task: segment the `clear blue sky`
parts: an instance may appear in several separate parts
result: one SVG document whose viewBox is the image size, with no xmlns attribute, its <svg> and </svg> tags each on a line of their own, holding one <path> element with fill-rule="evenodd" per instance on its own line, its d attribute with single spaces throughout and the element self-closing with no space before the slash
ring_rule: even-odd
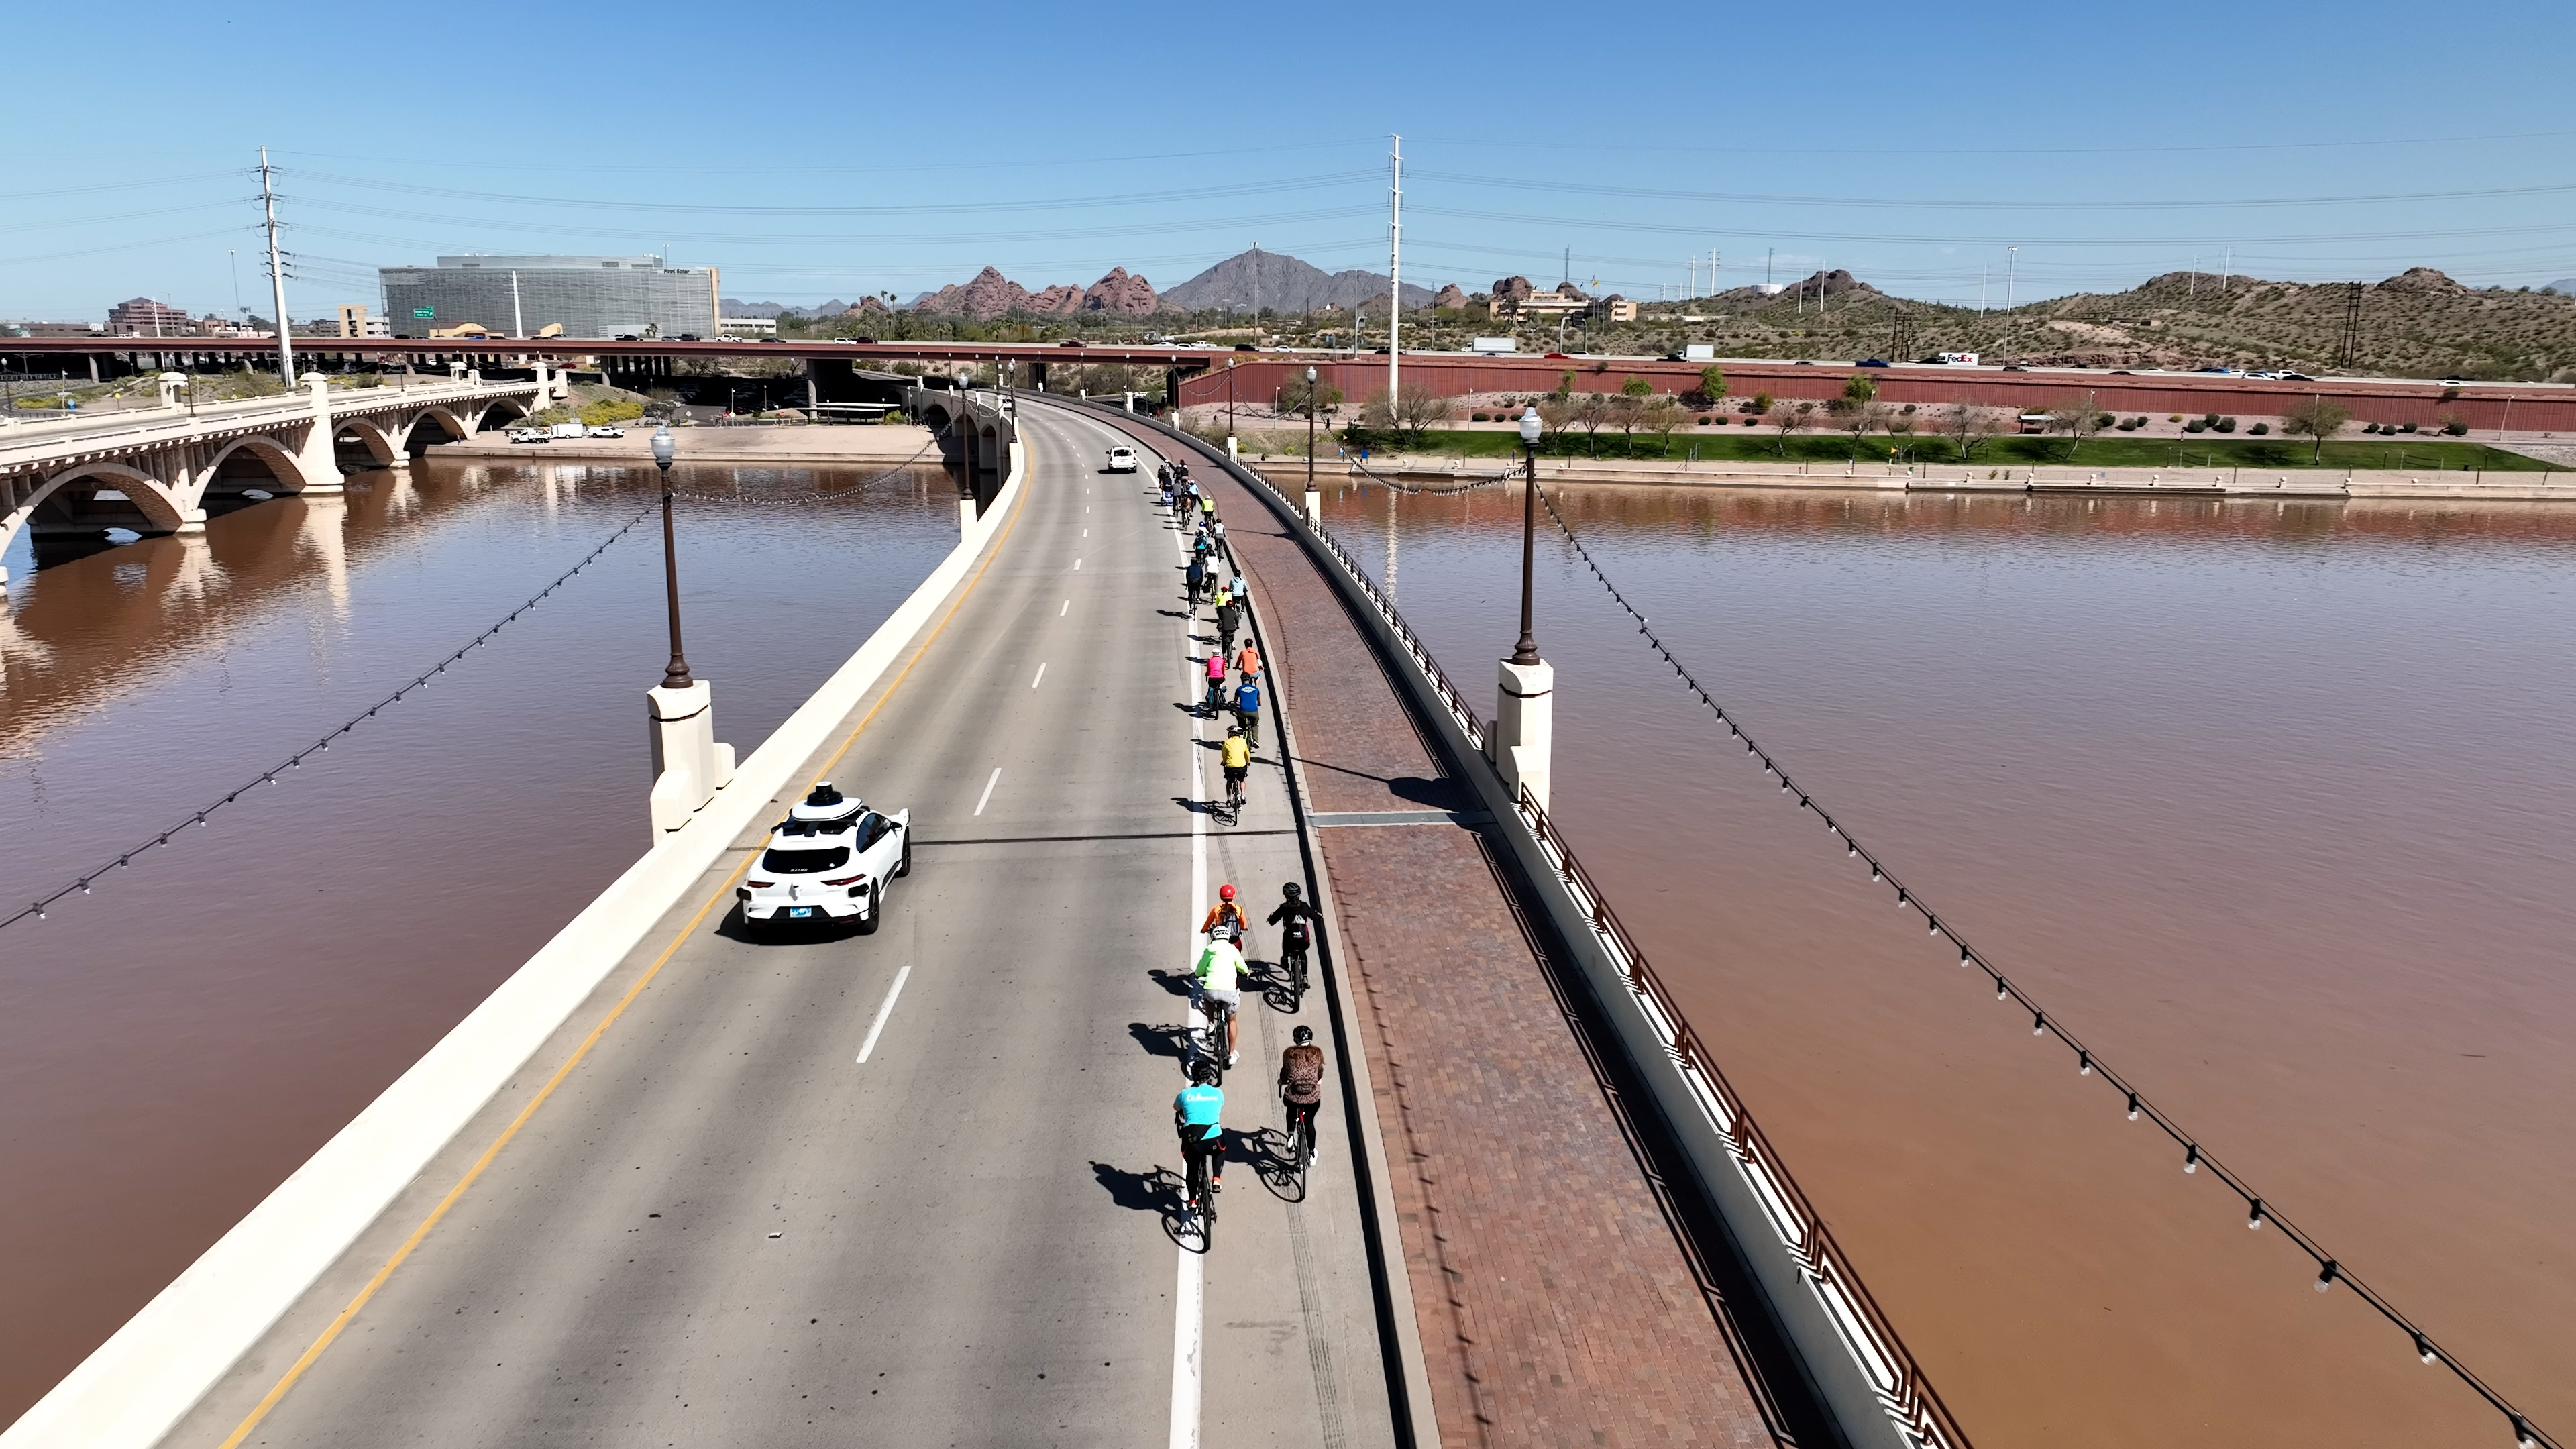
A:
<svg viewBox="0 0 2576 1449">
<path fill-rule="evenodd" d="M 2001 303 L 2012 243 L 2023 301 L 2193 267 L 2307 280 L 2373 279 L 2422 263 L 2476 284 L 2536 285 L 2576 275 L 2576 114 L 2566 102 L 2576 5 L 2259 3 L 2227 7 L 1868 3 L 1828 8 L 1300 5 L 1158 7 L 682 5 L 19 5 L 9 18 L 10 163 L 0 181 L 0 317 L 88 319 L 136 293 L 215 313 L 242 303 L 267 312 L 252 164 L 265 143 L 280 166 L 297 317 L 376 297 L 373 268 L 457 252 L 655 252 L 724 269 L 727 296 L 794 303 L 932 288 L 992 263 L 1031 288 L 1127 267 L 1165 288 L 1254 243 L 1332 268 L 1386 266 L 1386 133 L 1406 136 L 1406 280 L 1479 289 L 1508 272 L 1555 282 L 1570 247 L 1574 279 L 1647 298 L 1687 284 L 1686 259 L 1719 249 L 1721 286 L 1839 266 L 1907 296 Z"/>
</svg>

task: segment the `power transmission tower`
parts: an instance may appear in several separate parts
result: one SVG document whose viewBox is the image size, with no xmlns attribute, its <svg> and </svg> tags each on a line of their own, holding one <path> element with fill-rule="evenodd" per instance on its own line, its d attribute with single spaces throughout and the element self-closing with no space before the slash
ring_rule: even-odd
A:
<svg viewBox="0 0 2576 1449">
<path fill-rule="evenodd" d="M 2348 373 L 2357 368 L 2359 360 L 2359 336 L 2363 289 L 2362 282 L 2348 283 L 2345 314 L 2335 364 L 2339 369 Z"/>
</svg>

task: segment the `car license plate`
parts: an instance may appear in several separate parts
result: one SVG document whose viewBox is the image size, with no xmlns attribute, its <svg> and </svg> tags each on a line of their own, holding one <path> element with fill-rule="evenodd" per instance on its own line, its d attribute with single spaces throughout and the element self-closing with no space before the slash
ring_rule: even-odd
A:
<svg viewBox="0 0 2576 1449">
<path fill-rule="evenodd" d="M 791 918 L 810 918 L 813 914 L 814 908 L 809 906 L 790 907 L 788 913 Z"/>
</svg>

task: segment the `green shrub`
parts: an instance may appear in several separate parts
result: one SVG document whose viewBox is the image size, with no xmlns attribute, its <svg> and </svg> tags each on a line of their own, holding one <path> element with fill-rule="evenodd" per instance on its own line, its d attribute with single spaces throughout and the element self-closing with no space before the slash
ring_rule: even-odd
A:
<svg viewBox="0 0 2576 1449">
<path fill-rule="evenodd" d="M 2469 430 L 2468 426 L 2462 421 L 2452 421 L 2444 426 L 2443 433 L 2452 436 L 2465 436 Z"/>
<path fill-rule="evenodd" d="M 1478 423 L 1486 422 L 1490 420 L 1488 413 L 1481 411 L 1476 411 L 1471 414 L 1471 420 Z"/>
<path fill-rule="evenodd" d="M 2379 424 L 2375 423 L 2366 423 L 2362 430 L 2364 434 L 2376 434 L 2379 430 Z"/>
<path fill-rule="evenodd" d="M 1773 397 L 1768 392 L 1757 392 L 1745 406 L 1745 411 L 1749 414 L 1757 416 L 1767 413 L 1773 404 Z"/>
<path fill-rule="evenodd" d="M 579 419 L 585 426 L 604 426 L 638 420 L 645 414 L 641 401 L 611 398 L 586 403 L 580 408 Z"/>
<path fill-rule="evenodd" d="M 2271 431 L 2271 426 L 2267 423 L 2257 422 L 2249 426 L 2248 433 L 2257 436 L 2268 435 Z"/>
<path fill-rule="evenodd" d="M 2220 415 L 2214 412 L 2205 413 L 2201 420 L 2205 428 L 2215 428 L 2218 424 Z"/>
<path fill-rule="evenodd" d="M 2184 432 L 2192 434 L 2198 434 L 2206 431 L 2208 425 L 2200 419 L 2194 419 L 2184 424 Z"/>
<path fill-rule="evenodd" d="M 2116 421 L 2115 416 L 2108 412 L 2102 412 L 2097 415 L 2095 422 L 2096 429 L 2112 427 Z"/>
<path fill-rule="evenodd" d="M 2406 434 L 2411 434 L 2417 431 L 2417 425 L 2411 421 L 2397 425 L 2396 431 Z"/>
<path fill-rule="evenodd" d="M 2232 433 L 2236 430 L 2237 420 L 2234 416 L 2220 418 L 2214 425 L 2215 431 L 2222 433 Z"/>
</svg>

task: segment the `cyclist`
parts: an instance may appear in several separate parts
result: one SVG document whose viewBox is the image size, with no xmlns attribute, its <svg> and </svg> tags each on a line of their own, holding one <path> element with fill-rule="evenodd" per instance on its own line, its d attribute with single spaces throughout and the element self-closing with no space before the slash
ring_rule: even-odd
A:
<svg viewBox="0 0 2576 1449">
<path fill-rule="evenodd" d="M 1237 944 L 1218 934 L 1201 950 L 1193 981 L 1192 1002 L 1203 1018 L 1212 1018 L 1211 1004 L 1221 1004 L 1226 1010 L 1225 1066 L 1231 1067 L 1235 1061 L 1240 1001 L 1239 978 L 1243 970 L 1243 958 Z"/>
<path fill-rule="evenodd" d="M 1248 636 L 1243 647 L 1234 658 L 1234 667 L 1239 674 L 1248 678 L 1260 675 L 1263 667 L 1261 657 L 1254 641 Z"/>
<path fill-rule="evenodd" d="M 1223 654 L 1212 651 L 1205 659 L 1206 694 L 1202 704 L 1203 717 L 1214 718 L 1223 706 L 1225 695 L 1226 666 Z"/>
<path fill-rule="evenodd" d="M 1202 935 L 1213 935 L 1223 926 L 1229 937 L 1237 943 L 1239 949 L 1248 925 L 1248 919 L 1237 901 L 1236 887 L 1230 883 L 1220 885 L 1218 905 L 1212 906 L 1200 929 Z"/>
<path fill-rule="evenodd" d="M 1277 1085 L 1285 1110 L 1288 1141 L 1291 1155 L 1301 1163 L 1312 1156 L 1315 1137 L 1315 1121 L 1322 1094 L 1321 1082 L 1325 1066 L 1323 1049 L 1312 1045 L 1313 1030 L 1301 1024 L 1291 1033 L 1294 1044 L 1283 1051 Z"/>
<path fill-rule="evenodd" d="M 1197 607 L 1201 593 L 1206 583 L 1206 570 L 1198 557 L 1194 556 L 1188 562 L 1185 572 L 1189 601 L 1193 609 Z"/>
<path fill-rule="evenodd" d="M 1250 747 L 1241 726 L 1231 726 L 1222 748 L 1221 756 L 1227 788 L 1229 807 L 1239 809 L 1250 763 Z"/>
<path fill-rule="evenodd" d="M 1230 588 L 1236 598 L 1242 601 L 1248 610 L 1249 606 L 1248 583 L 1238 564 L 1233 563 L 1229 555 Z"/>
<path fill-rule="evenodd" d="M 1216 591 L 1216 617 L 1221 651 L 1228 654 L 1232 653 L 1235 634 L 1241 626 L 1240 604 L 1221 580 Z"/>
<path fill-rule="evenodd" d="M 1261 696 L 1258 677 L 1246 675 L 1242 678 L 1235 691 L 1233 703 L 1239 728 L 1245 736 L 1248 750 L 1258 750 Z"/>
<path fill-rule="evenodd" d="M 1174 1119 L 1184 1157 L 1187 1180 L 1185 1203 L 1192 1211 L 1200 1207 L 1199 1185 L 1203 1180 L 1210 1194 L 1220 1189 L 1223 1156 L 1222 1091 L 1216 1084 L 1216 1070 L 1212 1064 L 1203 1062 L 1194 1067 L 1191 1084 L 1174 1098 Z"/>
<path fill-rule="evenodd" d="M 1267 923 L 1281 927 L 1281 954 L 1293 980 L 1302 982 L 1304 961 L 1321 918 L 1314 906 L 1303 899 L 1302 886 L 1294 881 L 1283 884 L 1282 900 L 1266 918 Z"/>
</svg>

